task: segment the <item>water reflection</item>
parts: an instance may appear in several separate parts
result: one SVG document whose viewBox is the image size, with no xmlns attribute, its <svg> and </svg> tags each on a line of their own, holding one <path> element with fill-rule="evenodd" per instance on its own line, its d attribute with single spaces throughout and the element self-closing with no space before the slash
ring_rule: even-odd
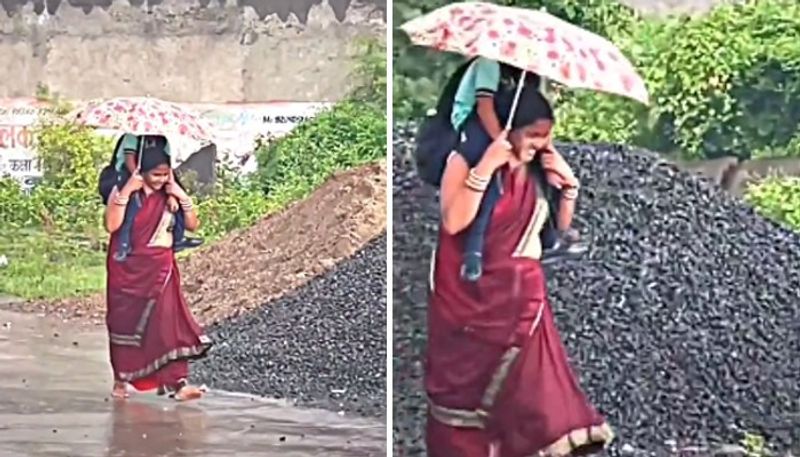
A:
<svg viewBox="0 0 800 457">
<path fill-rule="evenodd" d="M 107 457 L 150 457 L 188 455 L 205 455 L 206 445 L 204 440 L 209 422 L 208 416 L 201 408 L 187 404 L 152 404 L 133 400 L 113 402 L 112 419 Z"/>
</svg>

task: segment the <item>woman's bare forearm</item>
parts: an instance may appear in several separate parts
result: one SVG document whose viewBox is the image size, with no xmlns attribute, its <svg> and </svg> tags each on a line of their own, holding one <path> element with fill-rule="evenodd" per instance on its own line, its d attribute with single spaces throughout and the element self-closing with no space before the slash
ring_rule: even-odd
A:
<svg viewBox="0 0 800 457">
<path fill-rule="evenodd" d="M 468 164 L 461 156 L 457 155 L 451 159 L 446 168 L 442 183 L 441 208 L 442 225 L 445 231 L 450 234 L 458 233 L 470 225 L 477 215 L 484 193 L 476 191 L 467 187 L 466 182 L 469 172 Z M 492 173 L 488 164 L 483 159 L 475 168 L 475 173 L 479 176 L 491 179 Z"/>
<path fill-rule="evenodd" d="M 125 217 L 126 205 L 120 204 L 123 201 L 127 203 L 130 198 L 130 193 L 123 188 L 122 192 L 112 191 L 107 204 L 104 217 L 105 227 L 108 233 L 114 233 L 121 227 Z"/>
<path fill-rule="evenodd" d="M 186 229 L 192 232 L 196 232 L 200 225 L 200 222 L 195 209 L 193 207 L 190 211 L 181 210 L 184 211 L 184 220 Z"/>
</svg>

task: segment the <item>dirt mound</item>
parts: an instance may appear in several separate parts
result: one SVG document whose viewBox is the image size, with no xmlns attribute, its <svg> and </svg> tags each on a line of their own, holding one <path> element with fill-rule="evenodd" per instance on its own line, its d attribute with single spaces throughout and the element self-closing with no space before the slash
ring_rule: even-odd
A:
<svg viewBox="0 0 800 457">
<path fill-rule="evenodd" d="M 334 176 L 307 198 L 239 233 L 235 233 L 188 258 L 182 265 L 184 291 L 194 312 L 203 323 L 209 323 L 253 309 L 302 285 L 312 278 L 328 270 L 341 260 L 351 256 L 366 243 L 386 229 L 386 165 L 382 163 L 363 167 Z"/>
<path fill-rule="evenodd" d="M 386 164 L 381 162 L 336 174 L 307 198 L 263 219 L 250 228 L 230 234 L 227 238 L 199 250 L 181 262 L 181 273 L 185 295 L 194 313 L 203 324 L 210 324 L 255 308 L 289 292 L 328 270 L 340 261 L 352 256 L 370 240 L 386 230 Z M 104 292 L 92 296 L 46 302 L 23 303 L 10 308 L 26 312 L 38 312 L 68 320 L 88 321 L 97 324 L 104 323 L 105 305 Z"/>
</svg>

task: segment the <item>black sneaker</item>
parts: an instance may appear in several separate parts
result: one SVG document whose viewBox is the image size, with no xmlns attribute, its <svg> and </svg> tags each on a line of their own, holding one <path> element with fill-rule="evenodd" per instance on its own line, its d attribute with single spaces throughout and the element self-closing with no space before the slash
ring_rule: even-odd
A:
<svg viewBox="0 0 800 457">
<path fill-rule="evenodd" d="M 125 262 L 128 256 L 132 251 L 131 246 L 123 244 L 118 251 L 114 253 L 113 257 L 115 261 L 120 262 Z"/>
<path fill-rule="evenodd" d="M 581 257 L 587 252 L 589 247 L 587 243 L 581 241 L 577 232 L 573 229 L 559 235 L 554 245 L 543 252 L 541 263 L 544 265 L 552 264 L 560 260 L 573 260 Z"/>
<path fill-rule="evenodd" d="M 476 282 L 482 275 L 482 257 L 480 253 L 474 252 L 469 252 L 464 255 L 464 260 L 461 269 L 461 278 L 470 282 Z"/>
<path fill-rule="evenodd" d="M 202 245 L 205 241 L 201 238 L 194 238 L 184 237 L 183 239 L 179 240 L 174 243 L 173 248 L 175 252 L 179 252 L 183 250 L 188 249 L 196 248 Z"/>
</svg>

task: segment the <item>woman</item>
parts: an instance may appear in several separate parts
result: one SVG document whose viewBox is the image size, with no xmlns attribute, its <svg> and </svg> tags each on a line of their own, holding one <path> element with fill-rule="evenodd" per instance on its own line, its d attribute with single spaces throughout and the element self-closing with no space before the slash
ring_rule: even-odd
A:
<svg viewBox="0 0 800 457">
<path fill-rule="evenodd" d="M 168 196 L 174 196 L 180 204 L 187 230 L 197 230 L 199 222 L 191 200 L 174 179 L 168 157 L 161 148 L 152 147 L 143 149 L 139 173 L 134 173 L 119 190 L 116 186 L 111 192 L 105 214 L 105 225 L 111 236 L 107 266 L 107 326 L 110 338 L 110 357 L 115 379 L 112 395 L 117 398 L 125 398 L 128 383 L 140 391 L 158 389 L 159 394 L 168 394 L 180 401 L 202 397 L 202 390 L 188 384 L 188 360 L 204 356 L 211 344 L 192 316 L 181 291 L 179 272 L 173 251 L 172 230 L 175 216 L 167 207 Z M 133 249 L 125 263 L 112 260 L 112 253 L 117 252 L 126 207 L 131 199 L 138 199 L 140 208 L 132 223 L 131 238 Z"/>
<path fill-rule="evenodd" d="M 425 384 L 430 403 L 426 439 L 430 457 L 519 457 L 537 455 L 575 455 L 600 451 L 613 437 L 611 429 L 585 398 L 572 372 L 558 334 L 546 294 L 545 278 L 541 265 L 542 243 L 539 233 L 548 221 L 550 208 L 542 190 L 545 186 L 542 169 L 556 170 L 550 184 L 560 189 L 577 189 L 578 182 L 561 156 L 553 149 L 550 137 L 553 124 L 553 111 L 537 89 L 524 88 L 511 130 L 490 145 L 477 165 L 471 168 L 460 154 L 453 153 L 447 163 L 441 185 L 441 229 L 431 273 Z M 484 273 L 477 282 L 462 281 L 460 275 L 465 230 L 476 216 L 484 192 L 493 173 L 498 172 L 504 189 L 496 204 L 485 237 Z M 561 192 L 557 215 L 560 225 L 570 224 L 577 192 Z M 497 112 L 507 119 L 509 109 Z"/>
</svg>

